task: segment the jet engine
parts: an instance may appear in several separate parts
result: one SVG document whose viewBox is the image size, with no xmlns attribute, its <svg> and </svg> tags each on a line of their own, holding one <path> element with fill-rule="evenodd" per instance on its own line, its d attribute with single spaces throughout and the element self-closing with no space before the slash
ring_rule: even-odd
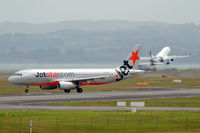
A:
<svg viewBox="0 0 200 133">
<path fill-rule="evenodd" d="M 45 90 L 49 90 L 56 89 L 58 87 L 56 86 L 40 86 L 40 89 Z"/>
<path fill-rule="evenodd" d="M 175 61 L 174 57 L 173 59 L 172 57 L 171 61 Z"/>
<path fill-rule="evenodd" d="M 78 87 L 79 86 L 72 82 L 59 82 L 58 84 L 58 88 L 62 90 L 69 90 L 74 89 Z"/>
<path fill-rule="evenodd" d="M 159 61 L 162 62 L 164 62 L 164 59 L 161 57 L 159 57 Z"/>
</svg>

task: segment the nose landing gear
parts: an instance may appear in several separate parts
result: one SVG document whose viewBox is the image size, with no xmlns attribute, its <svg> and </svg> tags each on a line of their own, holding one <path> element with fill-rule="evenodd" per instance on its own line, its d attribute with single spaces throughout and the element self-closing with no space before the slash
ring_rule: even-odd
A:
<svg viewBox="0 0 200 133">
<path fill-rule="evenodd" d="M 29 86 L 26 86 L 25 93 L 29 93 L 29 88 L 28 90 Z"/>
</svg>

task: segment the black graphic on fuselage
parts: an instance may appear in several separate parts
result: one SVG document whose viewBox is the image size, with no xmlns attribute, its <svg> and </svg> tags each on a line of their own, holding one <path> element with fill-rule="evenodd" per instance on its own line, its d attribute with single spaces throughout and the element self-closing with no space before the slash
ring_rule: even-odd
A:
<svg viewBox="0 0 200 133">
<path fill-rule="evenodd" d="M 132 69 L 134 67 L 130 65 L 128 60 L 124 60 L 123 62 L 124 64 L 123 65 L 119 67 L 119 70 L 117 69 L 114 70 L 117 72 L 119 76 L 116 80 L 117 81 L 119 81 L 123 79 L 125 75 L 126 76 L 127 76 L 129 72 L 129 69 Z"/>
</svg>

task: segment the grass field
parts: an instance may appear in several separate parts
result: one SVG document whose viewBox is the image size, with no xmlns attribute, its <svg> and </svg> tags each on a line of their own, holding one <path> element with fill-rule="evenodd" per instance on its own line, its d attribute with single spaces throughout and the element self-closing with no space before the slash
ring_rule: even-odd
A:
<svg viewBox="0 0 200 133">
<path fill-rule="evenodd" d="M 0 76 L 10 76 L 14 73 L 0 73 Z"/>
<path fill-rule="evenodd" d="M 29 131 L 30 120 L 33 120 L 33 133 L 103 133 L 130 133 L 137 132 L 135 133 L 152 132 L 173 132 L 177 133 L 192 132 L 200 132 L 200 111 L 137 111 L 136 113 L 126 112 L 111 112 L 89 111 L 34 111 L 28 110 L 28 111 L 0 111 L 0 133 L 28 133 Z M 170 77 L 166 78 L 156 77 L 139 77 L 130 79 L 117 83 L 99 86 L 83 86 L 84 91 L 100 91 L 123 90 L 129 90 L 138 89 L 137 82 L 147 82 L 152 87 L 160 87 L 164 86 L 167 87 L 200 86 L 200 78 L 182 77 Z M 146 102 L 146 106 L 151 107 L 167 107 L 165 106 L 174 107 L 200 107 L 200 97 L 192 97 L 190 98 L 181 98 L 161 99 L 157 99 L 141 100 Z M 20 94 L 24 93 L 24 87 L 14 86 L 12 84 L 8 83 L 7 79 L 0 79 L 0 95 L 16 94 Z M 100 102 L 79 102 L 57 103 L 51 103 L 51 105 L 82 106 L 115 106 L 117 101 L 102 101 Z M 64 92 L 60 90 L 40 90 L 39 87 L 31 87 L 29 92 Z M 183 83 L 175 83 L 171 82 L 175 79 L 181 79 Z M 140 100 L 127 100 L 128 104 L 131 101 L 142 101 Z M 1 76 L 7 76 L 5 73 Z M 8 116 L 6 118 L 6 112 L 7 112 Z M 123 88 L 116 88 L 121 87 Z"/>
<path fill-rule="evenodd" d="M 148 132 L 200 132 L 200 127 L 199 125 L 200 121 L 200 112 L 175 112 L 177 111 L 172 112 L 162 111 L 163 112 L 155 111 L 140 111 L 136 113 L 126 112 L 97 112 L 63 111 L 0 111 L 0 132 L 5 133 L 29 133 L 29 126 L 30 120 L 33 120 L 33 133 L 85 133 L 103 133 L 101 132 L 110 133 L 117 133 Z M 8 112 L 8 116 L 9 117 L 5 118 L 5 113 Z"/>
<path fill-rule="evenodd" d="M 188 97 L 186 98 L 177 98 L 159 99 L 153 99 L 135 100 L 122 100 L 125 101 L 127 103 L 127 107 L 131 106 L 130 105 L 130 102 L 138 102 L 140 101 L 145 102 L 145 106 L 148 107 L 200 107 L 200 97 Z M 86 101 L 82 102 L 62 102 L 50 103 L 46 103 L 49 105 L 66 106 L 93 106 L 108 107 L 112 107 L 116 106 L 116 102 L 118 101 Z"/>
<path fill-rule="evenodd" d="M 116 82 L 111 84 L 91 86 L 85 86 L 81 87 L 83 88 L 85 92 L 96 91 L 110 91 L 117 90 L 115 91 L 122 90 L 130 90 L 139 89 L 137 85 L 138 82 L 143 83 L 145 83 L 144 82 L 149 84 L 149 87 L 177 87 L 200 86 L 200 77 L 174 77 L 174 76 L 166 78 L 162 78 L 161 75 L 164 73 L 169 73 L 167 72 L 161 72 L 163 73 L 159 75 L 161 76 L 153 77 L 138 77 L 126 80 L 120 82 Z M 19 86 L 15 86 L 11 84 L 6 80 L 8 79 L 0 79 L 0 95 L 15 94 L 23 94 L 24 92 L 25 87 Z M 53 90 L 40 90 L 39 87 L 30 87 L 30 93 L 33 92 L 64 92 L 61 90 L 57 90 L 59 89 Z M 176 79 L 182 80 L 182 83 L 174 83 L 173 80 Z M 188 71 L 184 71 L 181 73 L 188 73 Z M 191 71 L 191 73 L 196 73 L 193 71 Z M 4 74 L 0 74 L 6 76 L 5 72 Z M 72 92 L 75 91 L 77 90 L 72 90 Z M 195 72 L 198 73 L 199 71 Z M 176 73 L 178 72 L 173 72 Z M 11 74 L 6 74 L 9 75 Z"/>
</svg>

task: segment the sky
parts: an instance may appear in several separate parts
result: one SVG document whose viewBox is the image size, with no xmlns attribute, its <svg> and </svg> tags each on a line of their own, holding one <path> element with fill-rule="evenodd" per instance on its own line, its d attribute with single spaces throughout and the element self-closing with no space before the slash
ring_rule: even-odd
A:
<svg viewBox="0 0 200 133">
<path fill-rule="evenodd" d="M 41 23 L 54 22 L 76 20 L 111 20 L 115 19 L 135 21 L 155 21 L 171 23 L 191 23 L 200 24 L 200 0 L 0 0 L 0 22 L 10 21 L 13 22 L 22 22 Z"/>
</svg>

